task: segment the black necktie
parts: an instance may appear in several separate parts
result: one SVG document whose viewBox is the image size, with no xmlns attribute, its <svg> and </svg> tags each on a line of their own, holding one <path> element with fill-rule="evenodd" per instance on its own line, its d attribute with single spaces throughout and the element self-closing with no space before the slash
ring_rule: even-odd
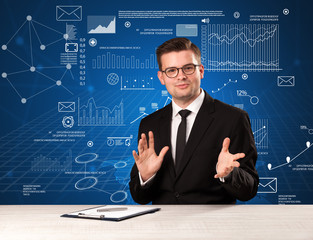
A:
<svg viewBox="0 0 313 240">
<path fill-rule="evenodd" d="M 187 116 L 192 112 L 188 110 L 182 110 L 178 113 L 181 115 L 181 122 L 178 128 L 177 135 L 176 146 L 176 150 L 175 165 L 176 171 L 178 170 L 181 160 L 183 156 L 186 143 L 186 120 Z"/>
</svg>

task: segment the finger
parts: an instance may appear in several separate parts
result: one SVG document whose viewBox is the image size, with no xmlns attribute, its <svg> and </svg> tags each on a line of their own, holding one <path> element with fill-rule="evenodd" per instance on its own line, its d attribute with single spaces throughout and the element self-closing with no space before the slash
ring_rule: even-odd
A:
<svg viewBox="0 0 313 240">
<path fill-rule="evenodd" d="M 144 151 L 143 140 L 143 139 L 140 139 L 138 143 L 138 152 L 140 156 Z"/>
<path fill-rule="evenodd" d="M 215 173 L 214 178 L 219 178 L 223 176 L 220 174 L 216 174 Z"/>
<path fill-rule="evenodd" d="M 167 147 L 166 145 L 165 147 L 163 147 L 159 154 L 159 158 L 163 159 L 165 155 L 169 149 L 168 145 Z"/>
<path fill-rule="evenodd" d="M 230 144 L 230 140 L 228 137 L 224 139 L 223 144 L 222 152 L 228 152 L 228 149 Z"/>
<path fill-rule="evenodd" d="M 154 151 L 154 136 L 152 131 L 149 131 L 148 135 L 149 133 L 149 148 L 153 149 Z"/>
<path fill-rule="evenodd" d="M 143 133 L 141 134 L 142 146 L 145 151 L 148 147 L 147 144 L 147 139 L 145 134 Z"/>
<path fill-rule="evenodd" d="M 236 161 L 237 160 L 245 157 L 245 154 L 243 153 L 238 153 L 233 155 L 233 160 Z"/>
<path fill-rule="evenodd" d="M 230 173 L 231 171 L 232 173 L 233 168 L 232 167 L 226 171 L 221 172 L 214 175 L 214 178 L 221 178 L 229 175 Z"/>
<path fill-rule="evenodd" d="M 240 167 L 240 163 L 238 161 L 234 161 L 232 166 L 234 167 L 238 167 L 236 168 Z"/>
<path fill-rule="evenodd" d="M 136 163 L 139 159 L 139 157 L 135 150 L 133 150 L 132 153 L 135 160 Z"/>
</svg>

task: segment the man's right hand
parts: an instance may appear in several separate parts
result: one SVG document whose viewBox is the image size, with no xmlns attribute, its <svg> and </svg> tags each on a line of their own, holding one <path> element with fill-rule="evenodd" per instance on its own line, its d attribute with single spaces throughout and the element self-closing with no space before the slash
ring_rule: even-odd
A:
<svg viewBox="0 0 313 240">
<path fill-rule="evenodd" d="M 141 177 L 144 182 L 146 181 L 156 173 L 160 168 L 162 164 L 165 155 L 169 148 L 168 146 L 163 147 L 159 155 L 160 156 L 156 155 L 154 147 L 154 136 L 152 131 L 149 131 L 149 144 L 147 143 L 147 139 L 145 134 L 143 133 L 141 134 L 141 138 L 139 141 L 138 146 L 138 150 L 139 156 L 134 149 L 133 152 L 132 152 L 139 172 L 140 172 Z"/>
</svg>

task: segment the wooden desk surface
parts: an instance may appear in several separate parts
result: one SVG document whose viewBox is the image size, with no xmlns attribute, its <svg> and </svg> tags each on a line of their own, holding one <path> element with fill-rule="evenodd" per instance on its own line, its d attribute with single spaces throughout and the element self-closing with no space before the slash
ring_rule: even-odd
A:
<svg viewBox="0 0 313 240">
<path fill-rule="evenodd" d="M 275 239 L 290 239 L 295 240 L 299 239 L 308 240 L 313 239 L 313 205 L 307 205 L 186 205 L 161 205 L 161 211 L 151 214 L 145 215 L 118 222 L 68 218 L 60 218 L 61 214 L 96 206 L 76 205 L 1 205 L 0 210 L 0 240 L 16 239 L 25 240 L 52 240 L 86 240 L 90 239 L 94 240 L 129 239 L 165 239 L 169 240 L 176 239 L 218 239 L 225 240 L 232 239 L 249 240 L 260 239 L 264 240 Z"/>
</svg>

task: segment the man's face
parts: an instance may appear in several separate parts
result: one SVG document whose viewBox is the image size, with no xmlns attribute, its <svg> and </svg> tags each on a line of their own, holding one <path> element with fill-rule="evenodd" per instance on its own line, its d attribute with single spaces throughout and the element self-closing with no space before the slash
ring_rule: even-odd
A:
<svg viewBox="0 0 313 240">
<path fill-rule="evenodd" d="M 173 78 L 169 78 L 164 72 L 158 71 L 158 77 L 162 85 L 166 86 L 167 90 L 172 96 L 174 101 L 179 105 L 186 107 L 194 100 L 199 96 L 200 92 L 200 86 L 201 80 L 204 75 L 204 69 L 203 65 L 199 65 L 201 66 L 196 67 L 195 71 L 192 75 L 187 75 L 183 73 L 182 69 L 179 69 L 178 75 Z M 198 65 L 199 63 L 196 59 L 195 55 L 192 50 L 185 50 L 177 52 L 171 52 L 161 55 L 162 71 L 170 67 L 175 67 L 180 68 L 188 64 L 193 64 Z"/>
</svg>

